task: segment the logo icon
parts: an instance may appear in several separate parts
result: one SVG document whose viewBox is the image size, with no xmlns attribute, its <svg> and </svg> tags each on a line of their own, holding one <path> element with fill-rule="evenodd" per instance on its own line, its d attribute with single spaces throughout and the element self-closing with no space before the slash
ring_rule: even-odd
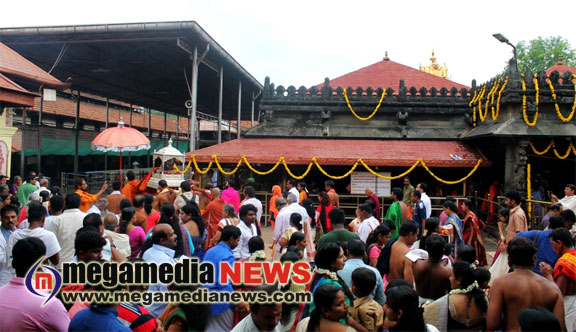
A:
<svg viewBox="0 0 576 332">
<path fill-rule="evenodd" d="M 40 270 L 39 267 L 46 258 L 42 256 L 28 272 L 25 278 L 25 284 L 28 290 L 34 295 L 42 297 L 47 297 L 46 301 L 42 304 L 44 305 L 58 293 L 62 285 L 62 277 L 56 269 L 48 266 L 43 266 Z M 48 292 L 50 294 L 48 295 L 38 291 Z"/>
</svg>

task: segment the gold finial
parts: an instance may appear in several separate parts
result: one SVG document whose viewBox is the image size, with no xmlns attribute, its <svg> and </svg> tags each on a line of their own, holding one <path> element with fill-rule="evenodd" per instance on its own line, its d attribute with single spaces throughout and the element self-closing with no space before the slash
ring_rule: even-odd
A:
<svg viewBox="0 0 576 332">
<path fill-rule="evenodd" d="M 388 54 L 386 50 L 385 53 L 385 58 L 384 56 L 383 61 L 390 61 L 390 57 L 389 59 Z"/>
<path fill-rule="evenodd" d="M 563 65 L 562 59 L 562 55 L 560 55 L 558 56 L 558 60 L 556 64 L 557 65 Z"/>
<path fill-rule="evenodd" d="M 432 63 L 435 63 L 436 62 L 436 58 L 434 52 L 434 48 L 432 51 L 432 55 L 430 59 Z"/>
</svg>

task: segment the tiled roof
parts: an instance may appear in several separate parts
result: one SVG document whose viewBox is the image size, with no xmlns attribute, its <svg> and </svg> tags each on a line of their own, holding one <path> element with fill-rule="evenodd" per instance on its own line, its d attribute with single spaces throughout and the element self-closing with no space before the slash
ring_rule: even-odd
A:
<svg viewBox="0 0 576 332">
<path fill-rule="evenodd" d="M 27 90 L 23 88 L 19 85 L 0 73 L 0 88 L 29 94 L 33 94 Z"/>
<path fill-rule="evenodd" d="M 429 89 L 433 87 L 440 89 L 445 86 L 448 89 L 455 87 L 460 90 L 462 88 L 470 89 L 470 87 L 421 71 L 399 63 L 385 59 L 381 61 L 358 70 L 330 80 L 330 86 L 334 88 L 339 87 L 345 88 L 350 87 L 355 88 L 359 87 L 366 88 L 371 87 L 375 89 L 380 87 L 385 88 L 391 87 L 397 92 L 399 88 L 400 79 L 404 80 L 406 88 L 416 87 L 418 89 L 422 87 Z M 321 88 L 323 84 L 317 86 Z"/>
<path fill-rule="evenodd" d="M 421 157 L 429 167 L 473 167 L 483 157 L 467 145 L 461 142 L 451 141 L 370 140 L 318 139 L 265 138 L 241 138 L 187 153 L 188 159 L 193 153 L 199 162 L 208 162 L 212 160 L 212 155 L 216 155 L 219 162 L 236 164 L 244 154 L 250 163 L 275 164 L 279 157 L 284 157 L 289 165 L 306 165 L 310 163 L 312 157 L 315 157 L 320 165 L 337 165 L 350 166 L 354 164 L 358 158 L 362 158 L 369 166 L 394 166 L 407 167 L 411 166 Z"/>
<path fill-rule="evenodd" d="M 4 44 L 0 42 L 0 73 L 16 76 L 23 79 L 33 81 L 41 84 L 45 84 L 52 87 L 60 88 L 64 88 L 68 85 L 60 81 L 16 52 Z"/>
<path fill-rule="evenodd" d="M 549 75 L 550 75 L 551 72 L 556 71 L 561 75 L 562 75 L 567 71 L 572 72 L 570 73 L 576 74 L 576 68 L 565 65 L 560 61 L 558 61 L 555 65 L 547 69 L 546 70 L 546 74 Z"/>
<path fill-rule="evenodd" d="M 0 106 L 21 106 L 30 107 L 34 105 L 34 98 L 38 96 L 37 94 L 30 92 L 23 88 L 19 85 L 0 73 Z"/>
</svg>

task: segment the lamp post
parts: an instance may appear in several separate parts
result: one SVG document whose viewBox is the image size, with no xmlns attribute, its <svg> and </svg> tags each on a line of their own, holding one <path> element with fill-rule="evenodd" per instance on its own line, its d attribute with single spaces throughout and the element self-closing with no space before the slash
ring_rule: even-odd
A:
<svg viewBox="0 0 576 332">
<path fill-rule="evenodd" d="M 508 39 L 501 34 L 500 33 L 496 33 L 492 35 L 495 38 L 499 41 L 507 44 L 513 48 L 513 56 L 514 60 L 517 60 L 516 51 L 516 47 L 512 44 L 510 43 Z"/>
<path fill-rule="evenodd" d="M 508 45 L 512 47 L 513 51 L 513 58 L 509 62 L 508 71 L 508 75 L 509 73 L 511 79 L 508 85 L 510 89 L 511 88 L 518 88 L 520 84 L 520 75 L 518 67 L 516 47 L 511 43 L 510 44 L 509 40 L 500 33 L 496 33 L 492 35 L 492 36 L 499 41 Z"/>
</svg>

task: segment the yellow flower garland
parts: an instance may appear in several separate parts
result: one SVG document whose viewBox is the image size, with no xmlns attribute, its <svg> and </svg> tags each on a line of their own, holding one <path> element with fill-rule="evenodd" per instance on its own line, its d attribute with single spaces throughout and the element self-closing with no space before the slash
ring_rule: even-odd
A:
<svg viewBox="0 0 576 332">
<path fill-rule="evenodd" d="M 293 178 L 297 180 L 300 180 L 304 178 L 308 175 L 311 170 L 313 164 L 312 162 L 308 164 L 308 166 L 306 170 L 302 175 L 298 176 L 292 173 L 287 164 L 284 157 L 280 157 L 281 161 L 284 166 L 285 169 L 289 175 Z"/>
<path fill-rule="evenodd" d="M 219 162 L 218 163 L 217 155 L 212 155 L 213 160 L 217 167 L 220 172 L 225 175 L 231 175 L 237 172 L 242 163 L 242 158 L 239 160 L 235 168 L 230 172 L 225 171 L 221 166 Z"/>
<path fill-rule="evenodd" d="M 531 140 L 529 143 L 530 147 L 531 147 L 533 152 L 538 155 L 543 155 L 547 153 L 554 145 L 554 140 L 551 140 L 549 144 L 545 150 L 541 151 L 537 151 Z"/>
<path fill-rule="evenodd" d="M 430 175 L 438 181 L 448 185 L 455 184 L 462 182 L 469 178 L 472 174 L 474 174 L 482 162 L 480 158 L 477 163 L 473 169 L 471 170 L 469 174 L 462 178 L 458 180 L 454 181 L 447 181 L 443 180 L 434 174 L 427 166 L 424 162 L 423 160 L 420 160 L 423 167 L 427 170 Z"/>
<path fill-rule="evenodd" d="M 348 97 L 346 88 L 344 88 L 343 92 L 345 100 L 349 109 L 353 114 L 354 116 L 360 120 L 365 121 L 370 119 L 376 114 L 380 107 L 386 95 L 386 90 L 384 89 L 378 104 L 372 113 L 367 117 L 362 117 L 360 116 L 356 113 L 351 105 Z"/>
<path fill-rule="evenodd" d="M 183 171 L 179 169 L 177 165 L 175 164 L 173 165 L 173 169 L 180 173 L 184 173 L 188 172 L 189 168 L 190 169 L 192 162 L 192 158 L 188 163 L 188 164 Z"/>
<path fill-rule="evenodd" d="M 527 164 L 527 190 L 528 210 L 528 218 L 531 218 L 532 210 L 532 205 L 531 201 L 532 197 L 531 192 L 531 164 Z"/>
<path fill-rule="evenodd" d="M 522 105 L 523 117 L 525 122 L 529 127 L 533 127 L 536 125 L 538 117 L 538 85 L 537 80 L 535 81 L 536 91 L 536 111 L 532 122 L 529 121 L 527 116 L 526 109 L 526 84 L 524 79 L 522 79 L 522 83 L 521 81 L 523 94 Z M 520 75 L 524 78 L 524 73 Z"/>
<path fill-rule="evenodd" d="M 563 122 L 569 122 L 573 117 L 575 113 L 576 107 L 573 107 L 571 112 L 568 117 L 564 117 L 560 111 L 559 104 L 558 106 L 557 99 L 557 95 L 556 95 L 554 87 L 548 75 L 547 77 L 548 79 L 547 80 L 549 87 L 551 91 L 552 98 L 554 102 L 555 109 L 558 116 Z M 575 97 L 576 95 L 576 90 L 575 92 Z M 576 101 L 574 105 L 576 106 Z"/>
<path fill-rule="evenodd" d="M 480 103 L 479 108 L 479 113 L 480 121 L 483 122 L 487 119 L 488 115 L 488 110 L 490 101 L 491 101 L 493 106 L 494 100 L 494 96 L 497 90 L 500 83 L 500 79 L 497 81 L 492 83 L 492 86 L 489 92 L 486 97 L 485 108 L 484 113 L 482 113 L 482 103 Z"/>
<path fill-rule="evenodd" d="M 349 171 L 344 174 L 340 176 L 333 176 L 328 174 L 318 163 L 315 157 L 314 158 L 313 156 L 312 161 L 320 171 L 322 174 L 332 179 L 336 179 L 337 180 L 345 178 L 352 174 L 357 167 L 359 163 L 360 162 L 356 161 Z"/>
<path fill-rule="evenodd" d="M 481 90 L 480 95 L 478 101 L 478 114 L 481 122 L 482 122 L 486 119 L 487 115 L 487 110 L 484 115 L 483 117 L 482 114 L 482 100 L 486 91 L 486 85 L 484 85 Z"/>
<path fill-rule="evenodd" d="M 561 159 L 565 159 L 572 153 L 576 154 L 576 148 L 573 143 L 571 141 L 564 155 L 560 155 L 555 146 L 555 144 L 554 140 L 551 140 L 549 144 L 546 148 L 546 149 L 542 151 L 538 151 L 530 140 L 529 144 L 533 152 L 537 155 L 543 155 L 547 153 L 553 147 L 553 151 L 557 158 Z"/>
<path fill-rule="evenodd" d="M 281 164 L 282 160 L 280 158 L 277 162 L 270 170 L 263 172 L 257 170 L 253 168 L 251 164 L 248 161 L 245 155 L 241 156 L 242 160 L 251 171 L 259 175 L 264 176 L 262 175 L 267 175 L 275 171 L 277 167 Z"/>
<path fill-rule="evenodd" d="M 557 158 L 562 159 L 566 159 L 574 150 L 574 146 L 572 142 L 570 142 L 570 144 L 565 154 L 561 156 L 556 149 L 555 147 L 553 150 L 553 151 Z"/>
<path fill-rule="evenodd" d="M 508 76 L 506 76 L 505 81 L 500 90 L 498 93 L 498 95 L 496 107 L 496 113 L 494 113 L 494 109 L 492 109 L 492 117 L 493 121 L 496 121 L 499 116 L 500 108 L 500 102 L 502 93 L 505 89 L 508 83 Z"/>
<path fill-rule="evenodd" d="M 237 172 L 242 163 L 245 163 L 250 170 L 260 175 L 266 175 L 271 173 L 276 170 L 279 165 L 282 164 L 289 175 L 295 179 L 300 180 L 306 177 L 310 172 L 313 165 L 317 167 L 321 173 L 329 178 L 338 180 L 350 176 L 360 164 L 370 173 L 380 178 L 391 180 L 399 179 L 407 175 L 415 169 L 420 164 L 437 180 L 445 184 L 456 184 L 464 181 L 474 174 L 482 162 L 480 158 L 477 163 L 467 176 L 455 181 L 447 181 L 438 177 L 432 172 L 420 157 L 407 171 L 395 176 L 385 176 L 378 173 L 373 170 L 359 157 L 352 167 L 345 174 L 338 176 L 328 174 L 318 162 L 316 158 L 312 157 L 311 161 L 303 174 L 297 175 L 292 172 L 286 162 L 285 157 L 280 157 L 274 166 L 270 170 L 262 172 L 254 169 L 245 156 L 243 155 L 238 162 L 233 170 L 229 172 L 225 171 L 219 163 L 216 155 L 212 155 L 213 162 L 211 161 L 206 169 L 202 170 L 199 167 L 196 162 L 195 155 L 191 155 L 191 162 L 199 173 L 204 174 L 208 172 L 213 163 L 217 166 L 218 170 L 223 174 L 227 175 L 231 175 Z"/>
<path fill-rule="evenodd" d="M 386 179 L 389 180 L 393 180 L 401 178 L 409 174 L 414 168 L 418 166 L 418 165 L 421 161 L 421 159 L 419 159 L 406 171 L 396 176 L 394 176 L 388 177 L 380 174 L 371 169 L 360 157 L 357 161 L 367 170 L 372 174 L 380 178 Z"/>
</svg>

